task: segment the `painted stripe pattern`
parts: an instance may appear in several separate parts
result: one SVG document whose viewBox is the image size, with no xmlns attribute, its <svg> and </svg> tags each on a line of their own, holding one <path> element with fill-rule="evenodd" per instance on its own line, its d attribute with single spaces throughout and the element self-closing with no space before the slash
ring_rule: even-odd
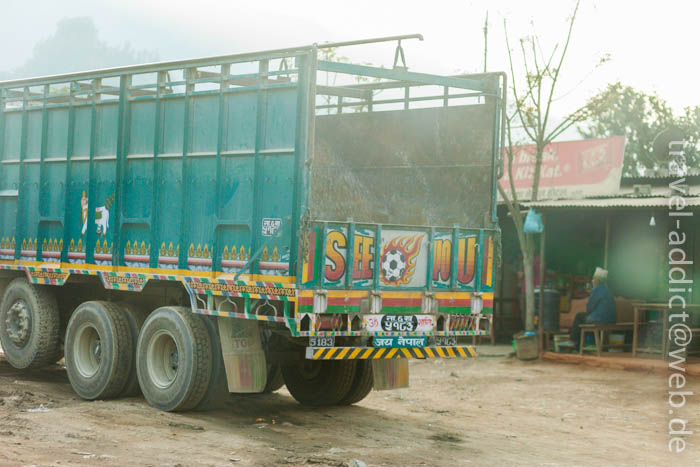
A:
<svg viewBox="0 0 700 467">
<path fill-rule="evenodd" d="M 281 301 L 293 301 L 296 297 L 296 288 L 291 284 L 286 284 L 277 282 L 257 281 L 247 281 L 223 279 L 209 279 L 207 278 L 189 277 L 184 279 L 184 284 L 191 292 L 196 294 L 219 295 L 248 298 L 276 300 Z"/>
<path fill-rule="evenodd" d="M 437 346 L 433 347 L 382 348 L 364 347 L 335 347 L 321 348 L 307 347 L 306 352 L 306 358 L 313 360 L 341 360 L 364 359 L 396 359 L 405 358 L 409 359 L 444 358 L 469 358 L 476 357 L 476 351 L 474 347 L 470 346 Z"/>
<path fill-rule="evenodd" d="M 194 312 L 198 314 L 214 316 L 219 316 L 235 318 L 246 319 L 252 319 L 260 321 L 286 323 L 286 319 L 283 317 L 270 316 L 250 314 L 251 313 L 244 313 L 221 311 L 210 310 L 200 309 L 195 309 Z"/>
<path fill-rule="evenodd" d="M 12 270 L 25 272 L 29 281 L 33 283 L 48 285 L 63 285 L 71 274 L 99 276 L 106 289 L 137 291 L 142 291 L 148 280 L 157 280 L 180 281 L 195 293 L 269 299 L 284 301 L 296 301 L 296 286 L 293 277 L 254 275 L 247 276 L 252 280 L 239 280 L 235 281 L 228 279 L 212 278 L 175 274 L 171 271 L 161 269 L 135 268 L 119 267 L 119 271 L 114 271 L 112 267 L 108 270 L 100 269 L 92 265 L 85 265 L 81 268 L 69 267 L 57 268 L 23 264 L 14 261 L 10 264 L 0 264 L 0 270 Z M 254 280 L 274 277 L 274 281 Z M 169 274 L 162 274 L 165 270 Z"/>
<path fill-rule="evenodd" d="M 489 330 L 448 331 L 429 331 L 397 332 L 375 332 L 362 330 L 360 331 L 299 331 L 298 335 L 302 337 L 323 336 L 365 336 L 388 337 L 409 337 L 432 336 L 490 336 Z"/>
</svg>

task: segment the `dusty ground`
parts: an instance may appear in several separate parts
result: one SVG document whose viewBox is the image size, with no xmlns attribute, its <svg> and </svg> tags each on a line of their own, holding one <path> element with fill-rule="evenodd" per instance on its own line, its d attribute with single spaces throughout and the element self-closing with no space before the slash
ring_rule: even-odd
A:
<svg viewBox="0 0 700 467">
<path fill-rule="evenodd" d="M 169 414 L 150 408 L 142 398 L 90 402 L 82 401 L 72 392 L 64 370 L 58 367 L 28 374 L 16 372 L 0 357 L 0 465 L 184 465 L 276 465 L 345 466 L 357 459 L 369 465 L 631 465 L 700 465 L 699 435 L 691 436 L 685 454 L 678 457 L 667 454 L 667 376 L 546 363 L 524 363 L 501 355 L 476 359 L 412 361 L 411 366 L 412 389 L 373 393 L 357 406 L 309 410 L 297 405 L 284 390 L 274 395 L 241 397 L 231 409 L 215 413 Z M 696 426 L 700 422 L 700 382 L 688 383 L 696 395 L 683 412 Z M 482 347 L 484 353 L 495 353 L 489 346 Z"/>
</svg>

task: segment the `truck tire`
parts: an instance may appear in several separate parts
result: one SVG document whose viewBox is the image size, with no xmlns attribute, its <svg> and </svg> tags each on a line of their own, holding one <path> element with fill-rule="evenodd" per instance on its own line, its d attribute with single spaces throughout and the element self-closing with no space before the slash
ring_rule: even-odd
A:
<svg viewBox="0 0 700 467">
<path fill-rule="evenodd" d="M 285 384 L 282 372 L 282 368 L 277 364 L 268 364 L 267 378 L 267 382 L 265 387 L 263 391 L 264 394 L 268 394 L 276 391 L 280 389 Z"/>
<path fill-rule="evenodd" d="M 126 397 L 137 396 L 141 393 L 139 385 L 136 367 L 136 347 L 140 330 L 148 315 L 146 311 L 141 309 L 134 305 L 126 302 L 117 302 L 116 304 L 124 311 L 128 324 L 132 340 L 133 351 L 132 364 L 125 387 L 122 391 L 121 395 Z"/>
<path fill-rule="evenodd" d="M 63 341 L 62 343 L 60 338 L 53 355 L 49 360 L 52 364 L 56 364 L 60 362 L 64 357 L 65 351 Z"/>
<path fill-rule="evenodd" d="M 194 409 L 198 411 L 205 411 L 223 408 L 230 399 L 230 395 L 227 382 L 217 321 L 217 318 L 213 316 L 195 315 L 195 317 L 201 320 L 205 325 L 208 332 L 211 343 L 212 353 L 212 367 L 210 379 L 205 393 L 202 399 Z"/>
<path fill-rule="evenodd" d="M 35 369 L 54 363 L 59 345 L 59 331 L 60 325 L 58 308 L 55 297 L 47 287 L 30 284 L 26 278 L 17 278 L 7 285 L 0 307 L 0 342 L 8 362 L 16 369 Z"/>
<path fill-rule="evenodd" d="M 50 360 L 52 364 L 56 364 L 60 362 L 64 357 L 65 351 L 65 340 L 67 325 L 70 319 L 71 314 L 73 310 L 66 312 L 61 305 L 60 301 L 61 300 L 57 298 L 59 314 L 59 325 L 58 342 L 56 346 L 56 350 Z"/>
<path fill-rule="evenodd" d="M 351 387 L 355 373 L 355 361 L 349 360 L 319 360 L 307 360 L 290 366 L 283 366 L 282 371 L 285 383 L 290 394 L 302 405 L 315 406 L 337 405 L 348 393 Z"/>
<path fill-rule="evenodd" d="M 136 360 L 138 378 L 143 395 L 151 406 L 166 411 L 180 411 L 194 409 L 203 398 L 208 388 L 212 370 L 212 345 L 205 323 L 188 308 L 180 307 L 161 307 L 152 312 L 146 320 L 139 335 Z"/>
<path fill-rule="evenodd" d="M 65 364 L 69 380 L 74 390 L 81 398 L 89 400 L 114 398 L 120 395 L 126 383 L 128 375 L 133 365 L 133 343 L 126 315 L 120 307 L 113 303 L 101 301 L 89 301 L 80 305 L 73 313 L 67 327 L 65 349 Z"/>
<path fill-rule="evenodd" d="M 373 387 L 373 373 L 371 360 L 358 360 L 356 363 L 355 375 L 353 379 L 351 387 L 349 391 L 337 405 L 349 405 L 357 403 L 366 397 L 371 391 Z"/>
</svg>

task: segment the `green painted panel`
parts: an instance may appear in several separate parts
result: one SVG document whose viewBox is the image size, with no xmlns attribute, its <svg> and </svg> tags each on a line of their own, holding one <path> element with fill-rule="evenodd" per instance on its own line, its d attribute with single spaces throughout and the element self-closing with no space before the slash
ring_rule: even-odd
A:
<svg viewBox="0 0 700 467">
<path fill-rule="evenodd" d="M 163 127 L 163 139 L 160 152 L 168 154 L 173 153 L 181 154 L 183 146 L 184 124 L 184 99 L 180 98 L 176 99 L 167 99 L 164 104 Z"/>
<path fill-rule="evenodd" d="M 296 137 L 306 138 L 297 128 L 297 89 L 232 92 L 190 95 L 186 113 L 184 97 L 170 97 L 166 90 L 160 100 L 131 100 L 120 105 L 112 94 L 87 106 L 83 95 L 74 97 L 72 105 L 52 103 L 50 108 L 42 109 L 40 100 L 26 112 L 4 111 L 3 119 L 4 160 L 18 159 L 24 143 L 28 160 L 38 158 L 45 147 L 45 160 L 23 164 L 23 184 L 17 188 L 20 164 L 3 164 L 0 168 L 0 190 L 18 188 L 21 194 L 19 201 L 9 192 L 0 197 L 0 237 L 14 235 L 17 212 L 21 213 L 16 242 L 37 239 L 40 252 L 46 240 L 46 251 L 55 251 L 60 240 L 64 242 L 63 259 L 75 264 L 83 262 L 82 252 L 97 265 L 108 266 L 111 262 L 107 253 L 123 253 L 126 266 L 143 267 L 143 254 L 157 248 L 159 255 L 169 256 L 170 245 L 186 257 L 191 244 L 202 249 L 188 265 L 191 269 L 208 268 L 205 259 L 226 260 L 229 270 L 239 267 L 238 261 L 248 259 L 253 245 L 261 245 L 270 239 L 262 236 L 261 218 L 281 219 L 285 228 L 291 224 L 295 159 L 293 154 L 264 150 L 295 147 Z M 269 255 L 260 259 L 283 261 L 288 258 L 293 233 L 287 230 L 284 238 L 268 243 Z M 126 145 L 126 159 L 116 161 L 122 136 Z M 123 83 L 131 77 L 115 75 L 103 78 Z M 83 86 L 68 79 L 65 89 L 78 90 Z M 71 146 L 71 159 L 66 162 L 46 159 L 63 159 Z M 120 216 L 116 211 L 118 193 L 122 202 Z M 155 146 L 162 157 L 150 157 Z M 189 157 L 182 158 L 184 140 Z M 223 155 L 216 155 L 220 141 Z M 114 244 L 119 229 L 120 245 Z M 115 185 L 123 174 L 122 187 Z M 215 247 L 220 256 L 212 259 Z M 155 132 L 158 117 L 160 135 Z M 267 69 L 262 63 L 254 69 Z M 117 166 L 124 171 L 117 176 Z"/>
<path fill-rule="evenodd" d="M 42 111 L 32 111 L 27 114 L 28 120 L 26 148 L 26 159 L 40 158 L 42 133 Z"/>
<path fill-rule="evenodd" d="M 152 154 L 154 143 L 154 135 L 156 108 L 155 102 L 133 102 L 131 106 L 129 143 L 128 154 Z"/>
<path fill-rule="evenodd" d="M 22 223 L 24 227 L 22 233 L 22 238 L 17 240 L 28 239 L 33 239 L 37 237 L 38 216 L 39 188 L 39 169 L 40 165 L 36 163 L 24 164 L 23 177 L 20 199 L 21 204 L 19 209 L 22 213 Z"/>
<path fill-rule="evenodd" d="M 83 106 L 75 108 L 75 121 L 73 133 L 73 148 L 72 155 L 77 156 L 89 156 L 90 152 L 91 120 L 92 111 L 91 107 L 86 106 Z"/>
<path fill-rule="evenodd" d="M 188 223 L 186 227 L 187 237 L 187 247 L 192 243 L 195 247 L 200 243 L 203 249 L 206 243 L 211 250 L 213 243 L 213 231 L 214 209 L 216 205 L 216 189 L 216 157 L 202 157 L 188 158 L 187 162 L 189 175 L 189 179 L 184 182 L 189 186 L 190 194 L 188 208 Z"/>
<path fill-rule="evenodd" d="M 255 146 L 257 103 L 257 97 L 255 92 L 248 93 L 236 93 L 225 96 L 225 106 L 227 113 L 227 124 L 223 148 L 224 151 L 248 150 L 253 150 Z"/>
<path fill-rule="evenodd" d="M 151 234 L 148 226 L 141 224 L 124 224 L 122 228 L 121 238 L 121 242 L 123 246 L 124 262 L 125 265 L 135 267 L 148 267 L 147 262 L 140 258 L 135 258 L 135 256 L 148 256 L 150 253 Z"/>
<path fill-rule="evenodd" d="M 44 175 L 40 197 L 39 209 L 42 216 L 52 216 L 54 217 L 63 216 L 65 197 L 65 192 L 64 188 L 66 164 L 63 162 L 47 162 L 44 166 Z"/>
<path fill-rule="evenodd" d="M 296 126 L 296 119 L 291 117 L 296 115 L 297 95 L 295 89 L 284 89 L 282 90 L 273 90 L 267 91 L 267 102 L 265 132 L 265 136 L 263 144 L 263 148 L 268 149 L 289 148 L 294 146 Z"/>
<path fill-rule="evenodd" d="M 0 197 L 0 238 L 8 240 L 17 235 L 15 231 L 17 215 L 17 196 L 8 197 Z M 17 190 L 19 181 L 19 163 L 13 163 L 11 164 L 3 164 L 0 169 L 0 190 Z"/>
<path fill-rule="evenodd" d="M 172 242 L 173 248 L 177 248 L 179 241 L 179 237 L 182 207 L 182 184 L 181 159 L 158 159 L 157 163 L 160 177 L 158 181 L 158 192 L 159 202 L 157 208 L 157 218 L 156 231 L 159 233 L 158 244 L 165 243 L 166 247 Z"/>
<path fill-rule="evenodd" d="M 153 190 L 152 180 L 153 170 L 153 159 L 133 159 L 127 161 L 127 166 L 125 183 L 124 188 L 124 202 L 123 211 L 126 217 L 130 218 L 139 217 L 150 217 L 151 213 Z"/>
<path fill-rule="evenodd" d="M 82 214 L 82 206 L 81 201 L 84 195 L 87 200 L 88 187 L 89 161 L 70 161 L 71 180 L 67 194 L 69 196 L 68 205 L 68 211 L 65 220 L 65 236 L 69 244 L 72 239 L 76 244 L 80 238 L 84 243 L 86 238 L 82 234 L 84 222 Z M 86 223 L 85 227 L 87 231 Z"/>
<path fill-rule="evenodd" d="M 12 163 L 10 164 L 2 164 L 0 171 L 0 190 L 18 190 L 19 172 L 19 163 Z"/>
<path fill-rule="evenodd" d="M 116 170 L 116 160 L 99 160 L 94 162 L 95 196 L 95 200 L 89 200 L 90 209 L 95 209 L 95 225 L 88 225 L 88 230 L 92 229 L 93 232 L 98 235 L 101 241 L 105 240 L 110 244 L 113 240 L 115 228 L 115 223 L 114 203 L 116 192 L 115 178 Z"/>
<path fill-rule="evenodd" d="M 50 109 L 48 113 L 47 144 L 46 157 L 65 157 L 67 153 L 68 137 L 68 125 L 69 117 L 67 109 Z"/>
<path fill-rule="evenodd" d="M 222 259 L 229 260 L 240 259 L 241 251 L 249 252 L 251 244 L 251 235 L 250 224 L 252 220 L 253 190 L 253 156 L 237 156 L 233 157 L 223 157 L 221 163 L 220 188 L 218 196 L 218 207 L 217 214 L 220 219 L 228 223 L 238 224 L 221 226 L 216 230 L 216 241 L 220 248 L 219 252 Z M 223 266 L 222 270 L 232 272 L 227 266 Z"/>
<path fill-rule="evenodd" d="M 219 111 L 219 100 L 218 96 L 199 96 L 192 99 L 192 114 L 193 112 L 191 150 L 193 152 L 216 152 L 219 121 L 218 115 Z"/>
<path fill-rule="evenodd" d="M 54 251 L 55 249 L 53 242 L 59 240 L 62 236 L 63 229 L 61 223 L 53 220 L 51 221 L 42 221 L 40 224 L 37 239 L 37 251 Z"/>
<path fill-rule="evenodd" d="M 18 112 L 6 112 L 5 115 L 4 143 L 3 150 L 1 154 L 3 160 L 19 159 L 20 154 L 22 119 L 22 113 Z"/>
<path fill-rule="evenodd" d="M 252 156 L 243 156 L 239 157 L 222 157 L 222 169 L 221 184 L 219 196 L 219 202 L 218 217 L 223 219 L 234 220 L 241 222 L 250 222 L 251 218 L 251 208 L 253 201 L 253 160 Z"/>
<path fill-rule="evenodd" d="M 0 238 L 8 240 L 16 236 L 16 229 L 15 231 L 17 212 L 17 197 L 2 197 L 0 200 Z"/>
<path fill-rule="evenodd" d="M 119 118 L 118 113 L 118 106 L 116 103 L 102 104 L 97 107 L 97 137 L 96 156 L 111 155 L 116 155 L 117 151 L 118 122 Z"/>
<path fill-rule="evenodd" d="M 269 248 L 270 252 L 277 246 L 280 258 L 288 260 L 290 240 L 292 234 L 289 224 L 292 213 L 293 185 L 293 175 L 294 159 L 293 155 L 278 155 L 266 154 L 263 161 L 263 190 L 262 217 L 282 220 L 282 229 L 283 235 L 279 238 L 275 238 L 271 243 Z M 260 229 L 262 226 L 254 226 L 254 229 Z"/>
</svg>

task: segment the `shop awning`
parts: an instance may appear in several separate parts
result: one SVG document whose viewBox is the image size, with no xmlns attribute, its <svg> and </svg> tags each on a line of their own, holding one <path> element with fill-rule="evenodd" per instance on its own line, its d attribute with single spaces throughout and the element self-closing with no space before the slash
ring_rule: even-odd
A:
<svg viewBox="0 0 700 467">
<path fill-rule="evenodd" d="M 591 199 L 571 199 L 547 200 L 532 202 L 526 202 L 520 203 L 524 206 L 539 208 L 567 208 L 571 207 L 584 208 L 615 208 L 619 207 L 640 208 L 669 208 L 669 197 L 665 196 L 659 197 L 622 197 Z M 700 197 L 685 197 L 686 207 L 700 207 Z"/>
</svg>

